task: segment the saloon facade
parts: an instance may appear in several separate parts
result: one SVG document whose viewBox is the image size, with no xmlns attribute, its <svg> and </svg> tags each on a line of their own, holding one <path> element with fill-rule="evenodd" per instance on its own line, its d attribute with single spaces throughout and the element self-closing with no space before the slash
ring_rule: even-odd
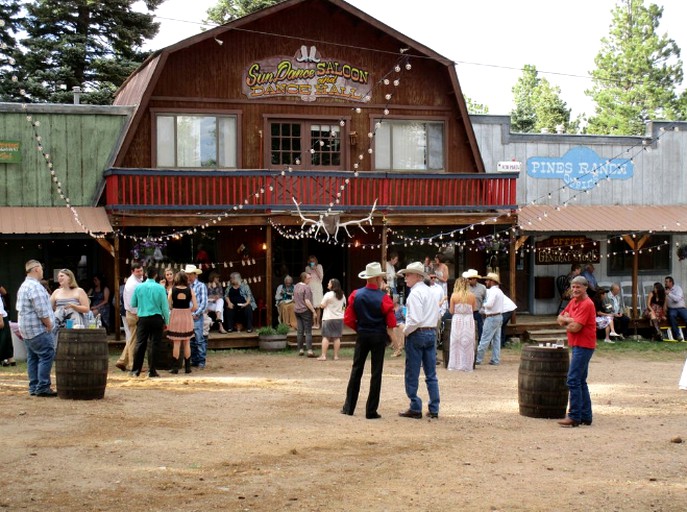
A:
<svg viewBox="0 0 687 512">
<path fill-rule="evenodd" d="M 158 237 L 162 251 L 176 261 L 193 258 L 199 242 L 224 280 L 238 268 L 270 315 L 272 293 L 286 272 L 298 277 L 311 253 L 324 265 L 326 279 L 338 277 L 347 290 L 359 285 L 357 274 L 369 261 L 383 259 L 389 246 L 399 251 L 406 262 L 437 254 L 439 248 L 426 244 L 428 236 L 473 225 L 470 236 L 512 224 L 512 218 L 495 214 L 515 209 L 516 174 L 486 174 L 453 63 L 340 0 L 289 0 L 157 51 L 130 77 L 117 93 L 115 105 L 134 105 L 132 118 L 111 168 L 107 170 L 103 202 L 115 229 L 122 233 L 123 248 L 147 237 Z M 460 268 L 482 258 L 476 251 L 458 255 Z"/>
</svg>

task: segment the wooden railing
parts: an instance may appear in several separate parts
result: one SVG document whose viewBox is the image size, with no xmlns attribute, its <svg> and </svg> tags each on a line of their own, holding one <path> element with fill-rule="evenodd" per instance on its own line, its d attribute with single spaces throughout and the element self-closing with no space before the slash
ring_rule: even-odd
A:
<svg viewBox="0 0 687 512">
<path fill-rule="evenodd" d="M 287 172 L 264 170 L 220 171 L 178 171 L 151 169 L 117 169 L 106 170 L 106 201 L 109 208 L 124 210 L 158 210 L 181 209 L 206 210 L 229 209 L 235 206 L 248 211 L 295 210 L 294 197 L 307 210 L 327 208 L 331 202 L 340 210 L 366 210 L 377 200 L 377 209 L 393 211 L 422 211 L 507 209 L 516 208 L 516 174 L 383 173 L 379 172 L 365 172 L 356 177 L 352 172 L 297 171 Z M 338 193 L 340 203 L 335 204 Z"/>
</svg>

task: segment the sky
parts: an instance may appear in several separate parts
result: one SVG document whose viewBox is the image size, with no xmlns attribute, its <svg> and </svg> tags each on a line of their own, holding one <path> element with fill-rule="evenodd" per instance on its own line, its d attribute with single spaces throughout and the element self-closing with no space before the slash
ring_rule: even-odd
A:
<svg viewBox="0 0 687 512">
<path fill-rule="evenodd" d="M 593 86 L 588 72 L 595 68 L 594 59 L 601 47 L 601 38 L 607 34 L 611 21 L 611 12 L 617 0 L 482 0 L 478 2 L 461 0 L 348 0 L 350 4 L 445 57 L 457 63 L 457 74 L 464 94 L 474 101 L 489 106 L 489 114 L 509 114 L 512 109 L 512 89 L 526 64 L 534 65 L 542 76 L 561 89 L 561 97 L 572 110 L 572 117 L 585 113 L 593 115 L 593 103 L 583 92 Z M 175 43 L 200 32 L 207 8 L 216 4 L 216 0 L 167 0 L 155 11 L 162 28 L 157 37 L 146 45 L 145 49 L 158 49 Z M 687 53 L 687 31 L 683 28 L 687 16 L 687 2 L 683 0 L 659 0 L 652 3 L 665 7 L 658 30 L 675 40 L 683 53 L 683 61 Z M 686 78 L 679 90 L 685 89 Z"/>
</svg>

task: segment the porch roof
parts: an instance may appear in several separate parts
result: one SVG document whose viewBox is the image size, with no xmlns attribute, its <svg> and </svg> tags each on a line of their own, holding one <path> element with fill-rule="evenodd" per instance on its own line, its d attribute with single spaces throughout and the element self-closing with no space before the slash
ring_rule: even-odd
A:
<svg viewBox="0 0 687 512">
<path fill-rule="evenodd" d="M 526 205 L 518 214 L 518 223 L 523 234 L 554 233 L 622 233 L 639 232 L 670 233 L 687 233 L 687 205 L 626 205 L 576 205 L 564 207 L 558 207 L 554 205 Z"/>
<path fill-rule="evenodd" d="M 104 208 L 100 207 L 74 207 L 83 226 L 78 224 L 72 211 L 67 207 L 18 207 L 0 207 L 0 233 L 4 235 L 37 234 L 50 234 L 85 233 L 89 231 L 93 233 L 111 233 L 113 229 Z"/>
</svg>

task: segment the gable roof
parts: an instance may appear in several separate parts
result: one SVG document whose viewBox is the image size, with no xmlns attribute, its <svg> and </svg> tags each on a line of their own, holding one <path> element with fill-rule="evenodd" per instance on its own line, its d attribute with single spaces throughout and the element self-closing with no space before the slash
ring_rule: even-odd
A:
<svg viewBox="0 0 687 512">
<path fill-rule="evenodd" d="M 461 119 L 466 131 L 475 163 L 480 172 L 484 172 L 484 166 L 472 126 L 464 97 L 458 79 L 454 62 L 422 44 L 410 38 L 343 0 L 287 0 L 195 35 L 153 53 L 122 85 L 115 94 L 114 105 L 134 104 L 135 111 L 125 140 L 121 147 L 119 157 L 126 152 L 137 128 L 146 111 L 150 96 L 155 87 L 168 56 L 173 53 L 180 51 L 212 38 L 216 38 L 229 31 L 246 28 L 262 19 L 278 15 L 301 4 L 314 3 L 327 3 L 358 18 L 369 25 L 396 39 L 401 43 L 400 47 L 408 48 L 404 53 L 411 58 L 414 54 L 434 60 L 447 68 L 449 79 L 452 85 Z"/>
</svg>

